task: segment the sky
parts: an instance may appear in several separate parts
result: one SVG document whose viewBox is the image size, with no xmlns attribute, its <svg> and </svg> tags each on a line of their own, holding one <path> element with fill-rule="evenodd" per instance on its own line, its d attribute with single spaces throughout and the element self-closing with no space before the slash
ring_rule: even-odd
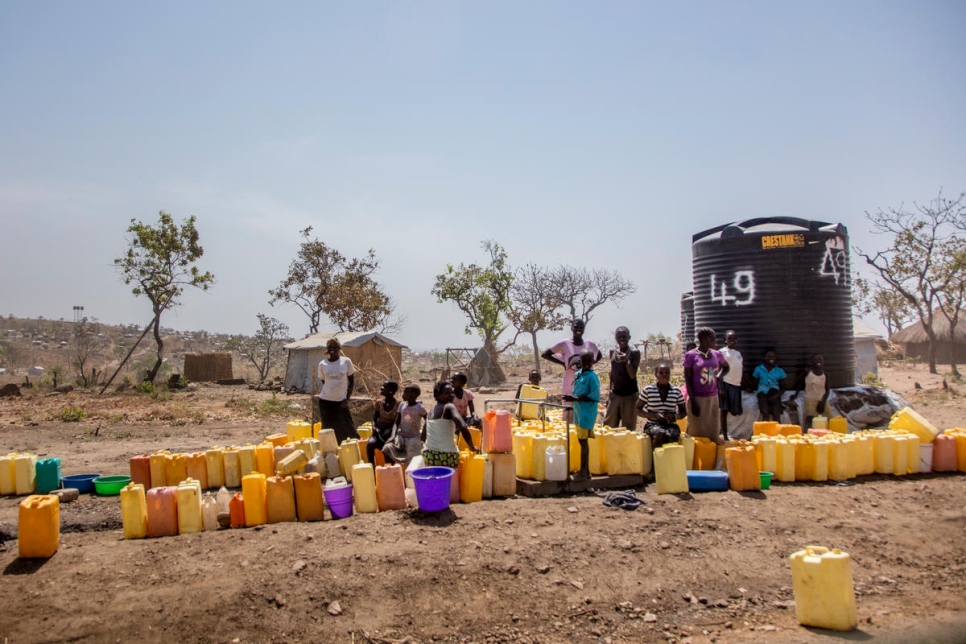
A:
<svg viewBox="0 0 966 644">
<path fill-rule="evenodd" d="M 454 304 L 437 303 L 429 290 L 446 265 L 486 261 L 480 242 L 490 238 L 505 246 L 511 264 L 567 265 L 618 270 L 639 287 L 619 308 L 605 304 L 588 325 L 586 337 L 607 341 L 617 325 L 627 325 L 635 338 L 679 332 L 681 293 L 691 290 L 691 234 L 757 216 L 793 216 L 847 225 L 853 246 L 881 249 L 887 240 L 871 234 L 865 213 L 966 191 L 966 3 L 951 1 L 749 2 L 288 2 L 9 2 L 0 6 L 0 315 L 72 319 L 74 305 L 103 323 L 147 325 L 153 315 L 146 299 L 133 297 L 112 263 L 125 252 L 130 221 L 155 222 L 162 209 L 180 220 L 195 215 L 205 253 L 198 265 L 217 277 L 209 292 L 185 292 L 181 307 L 164 314 L 161 325 L 180 330 L 253 334 L 259 312 L 284 321 L 296 339 L 308 333 L 308 318 L 293 305 L 268 306 L 268 291 L 284 279 L 307 225 L 325 242 L 353 258 L 372 248 L 383 264 L 377 277 L 407 320 L 397 339 L 414 349 L 480 346 Z M 541 333 L 541 344 L 562 333 Z"/>
</svg>

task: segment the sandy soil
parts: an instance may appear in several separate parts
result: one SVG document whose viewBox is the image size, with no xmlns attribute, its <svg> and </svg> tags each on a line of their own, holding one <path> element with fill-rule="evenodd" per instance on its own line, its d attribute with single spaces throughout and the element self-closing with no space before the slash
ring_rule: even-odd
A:
<svg viewBox="0 0 966 644">
<path fill-rule="evenodd" d="M 405 510 L 310 524 L 285 524 L 151 540 L 123 540 L 118 498 L 85 497 L 63 506 L 60 551 L 47 561 L 18 560 L 15 540 L 0 546 L 0 636 L 7 642 L 236 642 L 563 642 L 751 642 L 827 642 L 835 640 L 890 642 L 964 642 L 966 633 L 966 474 L 862 477 L 847 485 L 808 483 L 778 486 L 761 493 L 711 493 L 684 497 L 657 495 L 652 484 L 636 491 L 646 505 L 634 512 L 607 508 L 595 494 L 549 499 L 516 498 L 456 506 L 439 517 Z M 157 401 L 125 393 L 96 397 L 83 391 L 55 397 L 36 391 L 0 400 L 0 451 L 30 450 L 64 459 L 64 473 L 127 473 L 129 456 L 162 448 L 191 452 L 213 445 L 254 442 L 284 428 L 284 418 L 260 415 L 271 395 L 238 387 L 201 386 Z M 838 547 L 851 554 L 861 624 L 857 632 L 841 635 L 800 627 L 795 619 L 788 554 L 810 544 Z M 882 369 L 881 378 L 940 427 L 966 425 L 962 384 L 943 390 L 940 377 L 908 369 Z M 18 498 L 1 498 L 0 532 L 15 533 Z M 66 406 L 85 410 L 81 422 L 61 422 Z"/>
</svg>

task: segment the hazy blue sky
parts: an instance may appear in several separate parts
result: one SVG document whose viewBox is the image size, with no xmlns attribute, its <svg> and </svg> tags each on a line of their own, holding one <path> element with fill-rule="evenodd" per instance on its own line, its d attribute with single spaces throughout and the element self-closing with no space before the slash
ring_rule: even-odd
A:
<svg viewBox="0 0 966 644">
<path fill-rule="evenodd" d="M 843 2 L 726 2 L 256 3 L 0 2 L 0 314 L 71 319 L 74 304 L 104 322 L 146 324 L 151 316 L 148 301 L 131 296 L 111 264 L 126 249 L 125 230 L 131 218 L 153 223 L 162 208 L 180 219 L 195 214 L 206 253 L 200 266 L 215 273 L 218 283 L 207 293 L 190 294 L 161 323 L 177 329 L 252 334 L 259 311 L 284 320 L 297 338 L 309 330 L 305 316 L 293 306 L 269 307 L 267 292 L 283 278 L 307 225 L 348 256 L 374 248 L 384 265 L 378 277 L 409 319 L 399 338 L 413 348 L 478 345 L 453 305 L 437 304 L 428 291 L 447 262 L 484 260 L 479 241 L 491 237 L 505 246 L 513 263 L 568 264 L 617 268 L 641 287 L 621 308 L 602 309 L 588 327 L 588 337 L 604 340 L 622 323 L 635 335 L 678 332 L 680 294 L 690 289 L 690 235 L 713 226 L 754 216 L 783 215 L 845 223 L 855 243 L 870 249 L 882 243 L 869 233 L 863 212 L 966 190 L 966 2 Z"/>
</svg>

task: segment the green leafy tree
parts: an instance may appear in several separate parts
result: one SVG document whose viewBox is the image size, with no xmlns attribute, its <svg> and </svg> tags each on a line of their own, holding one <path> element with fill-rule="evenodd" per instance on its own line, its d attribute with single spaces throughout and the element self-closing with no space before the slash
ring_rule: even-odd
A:
<svg viewBox="0 0 966 644">
<path fill-rule="evenodd" d="M 534 369 L 540 371 L 540 353 L 537 341 L 537 333 L 542 330 L 558 330 L 563 328 L 568 320 L 560 309 L 563 303 L 554 287 L 554 273 L 549 269 L 529 263 L 515 271 L 515 279 L 512 284 L 510 293 L 513 307 L 508 311 L 507 316 L 517 330 L 517 334 L 528 333 L 531 337 L 534 362 Z"/>
<path fill-rule="evenodd" d="M 164 311 L 180 305 L 179 299 L 185 288 L 192 287 L 206 291 L 214 282 L 214 276 L 209 272 L 202 273 L 195 264 L 203 255 L 204 251 L 199 242 L 199 234 L 196 228 L 196 219 L 193 215 L 178 226 L 170 214 L 160 211 L 158 224 L 154 226 L 132 219 L 127 231 L 131 235 L 128 241 L 128 249 L 124 256 L 114 260 L 115 266 L 120 270 L 124 284 L 133 285 L 132 293 L 136 296 L 144 296 L 150 301 L 154 315 L 151 325 L 157 349 L 155 362 L 146 372 L 144 380 L 153 383 L 164 361 L 164 345 L 161 335 L 160 317 Z"/>
<path fill-rule="evenodd" d="M 284 356 L 283 345 L 293 340 L 289 335 L 289 327 L 285 324 L 274 318 L 258 313 L 257 315 L 260 327 L 254 336 L 232 336 L 225 342 L 225 348 L 238 353 L 252 364 L 258 372 L 260 380 L 266 380 L 270 372 L 272 365 L 280 361 Z"/>
<path fill-rule="evenodd" d="M 854 249 L 877 273 L 884 285 L 904 298 L 915 317 L 922 325 L 928 339 L 927 359 L 930 373 L 937 373 L 936 362 L 939 341 L 934 325 L 937 314 L 957 317 L 962 305 L 964 258 L 966 254 L 966 192 L 953 199 L 945 198 L 940 190 L 937 198 L 924 205 L 915 203 L 911 211 L 902 206 L 866 214 L 876 233 L 887 235 L 890 239 L 888 248 L 873 254 Z"/>
<path fill-rule="evenodd" d="M 853 281 L 853 308 L 860 317 L 873 314 L 880 320 L 886 329 L 888 338 L 900 330 L 913 319 L 913 313 L 906 299 L 899 293 L 876 282 L 857 276 Z"/>
<path fill-rule="evenodd" d="M 390 333 L 398 331 L 403 319 L 395 315 L 395 304 L 373 277 L 381 265 L 372 248 L 364 257 L 350 259 L 318 238 L 312 238 L 312 227 L 308 227 L 300 232 L 304 240 L 301 244 L 296 258 L 290 263 L 288 274 L 277 287 L 269 291 L 271 306 L 279 302 L 295 304 L 309 319 L 309 333 L 318 333 L 323 315 L 341 331 L 364 331 L 375 329 Z"/>
<path fill-rule="evenodd" d="M 514 343 L 515 339 L 498 349 L 496 344 L 499 337 L 509 324 L 507 316 L 512 309 L 511 291 L 514 281 L 514 272 L 508 264 L 506 251 L 496 241 L 488 240 L 480 244 L 489 256 L 488 264 L 460 264 L 456 266 L 448 264 L 445 272 L 437 275 L 431 291 L 439 303 L 452 302 L 467 318 L 465 334 L 477 333 L 483 339 L 483 348 L 489 355 L 495 368 L 493 375 L 498 382 L 506 380 L 498 366 L 499 355 Z"/>
</svg>

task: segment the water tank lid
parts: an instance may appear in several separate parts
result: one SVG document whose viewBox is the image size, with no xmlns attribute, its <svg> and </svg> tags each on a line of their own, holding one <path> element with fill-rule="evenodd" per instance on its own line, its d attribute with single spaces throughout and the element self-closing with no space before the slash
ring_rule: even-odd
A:
<svg viewBox="0 0 966 644">
<path fill-rule="evenodd" d="M 737 238 L 747 234 L 761 234 L 787 232 L 823 232 L 847 237 L 847 230 L 844 225 L 793 217 L 760 217 L 722 225 L 692 235 L 692 243 L 707 239 L 724 239 Z"/>
</svg>

